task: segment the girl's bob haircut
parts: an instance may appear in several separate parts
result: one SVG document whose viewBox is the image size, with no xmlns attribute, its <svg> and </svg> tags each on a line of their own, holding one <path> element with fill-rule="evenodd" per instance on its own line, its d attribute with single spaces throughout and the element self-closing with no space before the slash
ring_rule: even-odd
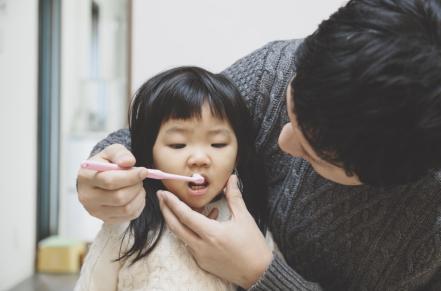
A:
<svg viewBox="0 0 441 291">
<path fill-rule="evenodd" d="M 160 128 L 163 123 L 171 119 L 200 119 L 203 105 L 208 104 L 212 114 L 217 118 L 228 121 L 235 133 L 238 143 L 238 157 L 236 163 L 236 169 L 243 186 L 243 197 L 250 212 L 263 232 L 266 231 L 267 218 L 266 203 L 266 188 L 262 165 L 255 152 L 255 133 L 249 112 L 241 95 L 231 81 L 221 74 L 214 74 L 197 67 L 179 67 L 162 72 L 143 84 L 136 93 L 129 111 L 129 123 L 131 138 L 131 149 L 136 159 L 136 166 L 152 167 L 153 161 L 152 150 Z M 125 235 L 133 235 L 133 243 L 127 251 L 119 256 L 119 260 L 133 256 L 132 264 L 146 256 L 153 250 L 164 228 L 164 220 L 160 211 L 156 191 L 165 188 L 160 181 L 146 179 L 143 184 L 146 191 L 146 205 L 140 216 L 132 221 Z"/>
</svg>

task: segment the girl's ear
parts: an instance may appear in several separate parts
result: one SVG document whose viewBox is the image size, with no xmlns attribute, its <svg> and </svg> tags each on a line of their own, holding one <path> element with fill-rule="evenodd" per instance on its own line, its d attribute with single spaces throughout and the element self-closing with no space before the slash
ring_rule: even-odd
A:
<svg viewBox="0 0 441 291">
<path fill-rule="evenodd" d="M 240 158 L 239 157 L 239 152 L 236 157 L 235 166 L 236 169 L 239 163 Z"/>
<path fill-rule="evenodd" d="M 232 173 L 232 174 L 237 175 L 237 169 L 239 162 L 238 158 L 236 158 L 236 159 Z"/>
<path fill-rule="evenodd" d="M 235 167 L 233 171 L 233 174 L 236 175 L 238 183 L 237 184 L 238 187 L 242 194 L 243 190 L 243 183 L 240 176 L 239 175 L 238 170 L 237 172 L 237 167 Z"/>
</svg>

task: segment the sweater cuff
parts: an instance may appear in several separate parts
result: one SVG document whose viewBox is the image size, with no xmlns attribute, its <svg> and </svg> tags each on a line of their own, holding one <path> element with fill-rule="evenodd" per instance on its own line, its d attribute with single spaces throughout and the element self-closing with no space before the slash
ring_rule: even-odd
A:
<svg viewBox="0 0 441 291">
<path fill-rule="evenodd" d="M 304 279 L 296 272 L 277 254 L 273 252 L 273 259 L 267 270 L 263 274 L 256 283 L 249 288 L 248 291 L 262 291 L 285 290 L 315 290 L 313 291 L 322 290 L 319 285 L 319 284 L 307 281 Z"/>
</svg>

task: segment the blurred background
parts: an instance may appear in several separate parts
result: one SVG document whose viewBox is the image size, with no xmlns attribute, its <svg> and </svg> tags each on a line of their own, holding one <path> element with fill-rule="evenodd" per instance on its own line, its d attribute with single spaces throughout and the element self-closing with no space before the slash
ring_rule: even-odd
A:
<svg viewBox="0 0 441 291">
<path fill-rule="evenodd" d="M 204 0 L 0 0 L 0 126 L 1 130 L 0 203 L 0 290 L 72 290 L 88 242 L 92 241 L 102 223 L 88 214 L 78 202 L 75 181 L 80 162 L 87 158 L 93 146 L 112 131 L 127 126 L 127 110 L 133 93 L 142 82 L 160 71 L 179 65 L 197 65 L 216 72 L 223 70 L 235 61 L 270 41 L 281 39 L 303 38 L 314 31 L 319 23 L 344 4 L 344 0 L 239 0 L 210 1 Z"/>
</svg>

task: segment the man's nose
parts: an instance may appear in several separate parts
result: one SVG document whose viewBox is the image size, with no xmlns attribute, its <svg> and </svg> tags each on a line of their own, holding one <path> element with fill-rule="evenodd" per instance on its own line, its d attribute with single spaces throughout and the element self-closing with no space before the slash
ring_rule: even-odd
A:
<svg viewBox="0 0 441 291">
<path fill-rule="evenodd" d="M 211 161 L 209 156 L 207 152 L 202 149 L 196 149 L 194 150 L 193 150 L 190 156 L 188 161 L 191 167 L 192 166 L 196 166 L 201 167 L 210 165 Z"/>
</svg>

